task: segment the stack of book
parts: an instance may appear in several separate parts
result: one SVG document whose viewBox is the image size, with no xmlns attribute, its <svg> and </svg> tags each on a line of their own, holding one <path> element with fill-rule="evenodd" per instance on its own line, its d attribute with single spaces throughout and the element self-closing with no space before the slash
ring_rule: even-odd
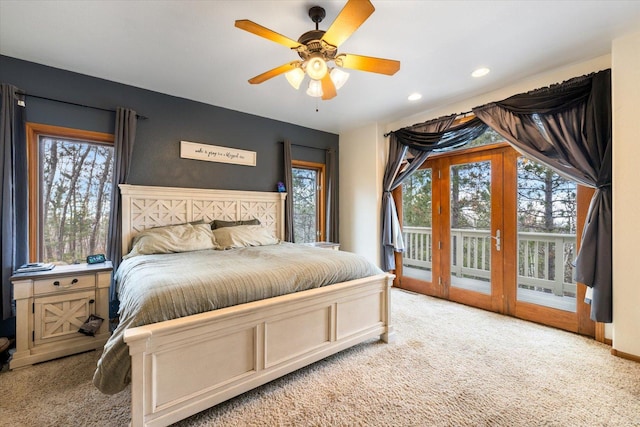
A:
<svg viewBox="0 0 640 427">
<path fill-rule="evenodd" d="M 51 263 L 28 263 L 23 265 L 14 272 L 17 273 L 34 272 L 41 271 L 45 271 L 53 269 L 55 265 Z"/>
</svg>

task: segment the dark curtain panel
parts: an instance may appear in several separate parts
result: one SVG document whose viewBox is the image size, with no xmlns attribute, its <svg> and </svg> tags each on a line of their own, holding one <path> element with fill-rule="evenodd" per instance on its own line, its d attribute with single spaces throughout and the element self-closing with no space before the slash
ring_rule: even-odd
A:
<svg viewBox="0 0 640 427">
<path fill-rule="evenodd" d="M 452 115 L 402 129 L 390 133 L 389 155 L 383 179 L 382 212 L 382 269 L 386 271 L 396 269 L 394 252 L 402 252 L 404 248 L 403 238 L 396 207 L 391 192 L 422 165 L 430 153 L 434 151 L 449 149 L 466 144 L 484 132 L 487 127 L 484 123 L 475 118 L 461 125 L 451 127 L 457 116 Z M 402 168 L 407 152 L 413 156 Z"/>
<path fill-rule="evenodd" d="M 127 182 L 135 139 L 137 122 L 137 116 L 134 110 L 118 107 L 116 111 L 115 131 L 114 140 L 114 161 L 111 202 L 108 241 L 108 258 L 112 261 L 115 272 L 120 263 L 122 256 L 121 242 L 122 238 L 121 196 L 118 185 L 123 184 Z M 111 301 L 117 300 L 115 288 L 112 280 L 111 293 Z"/>
<path fill-rule="evenodd" d="M 12 298 L 12 291 L 10 278 L 16 268 L 28 261 L 28 225 L 26 220 L 28 211 L 26 142 L 24 116 L 24 99 L 16 87 L 6 84 L 1 84 L 0 125 L 0 143 L 2 148 L 0 162 L 0 174 L 2 181 L 1 195 L 2 201 L 1 222 L 1 252 L 0 257 L 2 261 L 2 287 L 0 295 L 0 304 L 2 312 L 2 321 L 12 316 L 11 302 Z"/>
<path fill-rule="evenodd" d="M 612 192 L 611 183 L 612 171 L 611 158 L 612 152 L 611 71 L 605 70 L 594 74 L 576 78 L 560 84 L 511 97 L 505 100 L 473 109 L 476 116 L 493 128 L 510 142 L 522 154 L 548 166 L 555 171 L 582 184 L 596 189 L 590 205 L 588 214 L 582 234 L 582 243 L 576 262 L 576 280 L 585 284 L 593 289 L 591 317 L 594 321 L 612 322 Z"/>
<path fill-rule="evenodd" d="M 293 192 L 292 163 L 291 145 L 290 141 L 285 140 L 283 143 L 284 159 L 284 182 L 286 190 L 288 193 L 285 202 L 285 241 L 290 242 L 294 242 L 293 211 Z"/>
<path fill-rule="evenodd" d="M 336 155 L 334 149 L 327 149 L 325 157 L 326 175 L 326 189 L 325 194 L 326 200 L 325 205 L 326 209 L 325 223 L 326 231 L 325 240 L 328 241 L 338 243 L 339 239 L 338 214 L 338 200 L 337 177 L 337 172 Z"/>
</svg>

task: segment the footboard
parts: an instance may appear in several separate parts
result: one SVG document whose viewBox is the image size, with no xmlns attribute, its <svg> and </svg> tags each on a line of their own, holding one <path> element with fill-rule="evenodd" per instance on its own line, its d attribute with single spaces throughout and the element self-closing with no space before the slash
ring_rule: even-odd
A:
<svg viewBox="0 0 640 427">
<path fill-rule="evenodd" d="M 389 322 L 389 290 L 394 276 L 387 274 L 370 277 L 181 318 L 130 329 L 125 334 L 125 341 L 129 345 L 132 362 L 132 426 L 166 426 L 351 346 L 378 336 L 386 342 L 392 341 L 393 332 Z"/>
</svg>

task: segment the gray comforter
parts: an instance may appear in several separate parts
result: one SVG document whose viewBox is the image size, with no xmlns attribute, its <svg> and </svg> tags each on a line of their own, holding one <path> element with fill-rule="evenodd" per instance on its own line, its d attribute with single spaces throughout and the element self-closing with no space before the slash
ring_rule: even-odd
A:
<svg viewBox="0 0 640 427">
<path fill-rule="evenodd" d="M 95 386 L 104 393 L 113 394 L 123 390 L 130 381 L 130 359 L 127 346 L 123 341 L 124 331 L 129 328 L 181 317 L 253 301 L 383 273 L 377 267 L 362 257 L 351 253 L 310 247 L 286 243 L 276 245 L 242 248 L 225 251 L 208 250 L 170 254 L 137 256 L 123 261 L 116 274 L 120 307 L 120 323 L 106 344 L 93 379 Z"/>
</svg>

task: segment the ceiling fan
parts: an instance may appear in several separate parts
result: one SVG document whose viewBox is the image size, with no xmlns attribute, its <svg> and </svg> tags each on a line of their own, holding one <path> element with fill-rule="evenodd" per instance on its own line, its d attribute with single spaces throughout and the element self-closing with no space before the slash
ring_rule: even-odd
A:
<svg viewBox="0 0 640 427">
<path fill-rule="evenodd" d="M 288 81 L 297 90 L 306 74 L 311 78 L 307 94 L 320 97 L 324 100 L 332 99 L 349 76 L 339 68 L 345 68 L 389 75 L 395 74 L 400 68 L 400 61 L 343 53 L 338 53 L 338 49 L 375 10 L 370 0 L 349 0 L 326 31 L 318 29 L 319 25 L 326 15 L 325 10 L 319 6 L 310 7 L 309 16 L 316 25 L 316 29 L 304 33 L 296 41 L 246 19 L 234 21 L 236 27 L 283 45 L 297 52 L 301 59 L 289 62 L 249 79 L 249 83 L 258 84 L 284 73 Z M 336 67 L 328 67 L 332 61 Z"/>
</svg>

